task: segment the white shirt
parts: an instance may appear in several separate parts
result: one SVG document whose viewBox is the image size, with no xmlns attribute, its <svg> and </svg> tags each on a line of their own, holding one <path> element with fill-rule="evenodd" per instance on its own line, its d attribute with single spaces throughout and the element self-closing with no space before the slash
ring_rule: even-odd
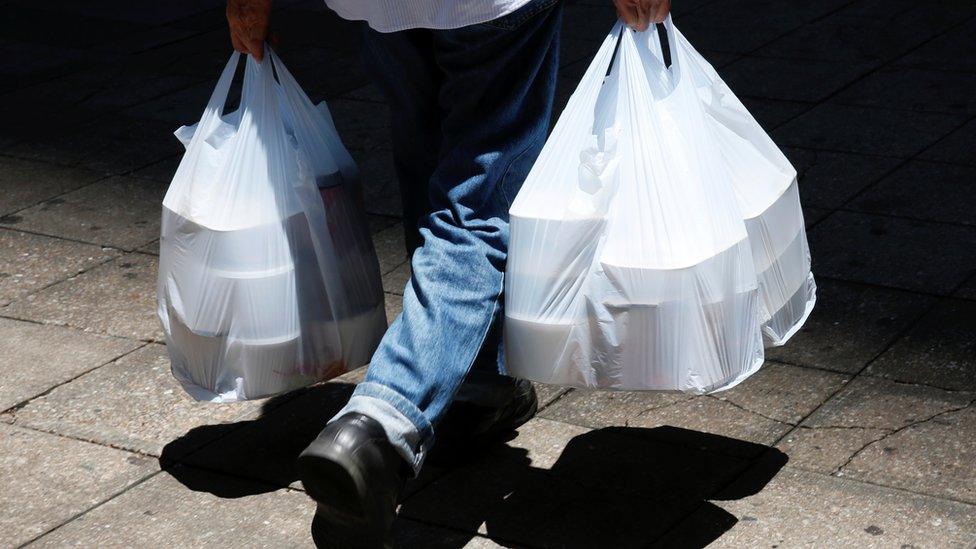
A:
<svg viewBox="0 0 976 549">
<path fill-rule="evenodd" d="M 371 28 L 380 32 L 392 32 L 414 28 L 447 29 L 463 27 L 496 19 L 512 12 L 528 3 L 531 0 L 325 0 L 328 6 L 345 19 L 366 21 Z"/>
</svg>

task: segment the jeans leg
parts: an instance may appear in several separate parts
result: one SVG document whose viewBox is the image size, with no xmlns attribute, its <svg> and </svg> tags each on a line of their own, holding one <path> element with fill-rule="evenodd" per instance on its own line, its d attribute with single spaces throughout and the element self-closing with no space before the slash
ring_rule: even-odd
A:
<svg viewBox="0 0 976 549">
<path fill-rule="evenodd" d="M 404 294 L 402 314 L 391 325 L 374 356 L 363 383 L 357 387 L 348 410 L 372 409 L 391 414 L 385 427 L 391 439 L 401 441 L 400 452 L 418 470 L 433 439 L 433 427 L 447 409 L 490 335 L 501 320 L 503 280 L 508 242 L 508 209 L 544 142 L 548 130 L 556 77 L 560 7 L 554 0 L 537 0 L 497 22 L 444 31 L 433 31 L 435 61 L 443 77 L 437 95 L 440 112 L 441 145 L 437 165 L 429 181 L 430 213 L 419 220 L 422 244 L 412 256 L 413 274 Z M 390 426 L 406 417 L 415 428 L 406 433 Z"/>
<path fill-rule="evenodd" d="M 417 222 L 429 213 L 429 181 L 436 167 L 441 142 L 440 115 L 437 99 L 442 77 L 435 63 L 433 34 L 428 30 L 417 29 L 391 33 L 380 33 L 363 24 L 364 34 L 363 60 L 374 83 L 388 100 L 391 112 L 391 133 L 394 162 L 401 198 L 407 258 L 422 244 Z"/>
</svg>

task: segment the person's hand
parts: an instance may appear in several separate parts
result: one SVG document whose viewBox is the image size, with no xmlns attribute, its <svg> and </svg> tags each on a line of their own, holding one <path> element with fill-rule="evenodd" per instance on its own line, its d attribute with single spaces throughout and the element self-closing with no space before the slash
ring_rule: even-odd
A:
<svg viewBox="0 0 976 549">
<path fill-rule="evenodd" d="M 638 31 L 645 31 L 651 24 L 663 22 L 670 10 L 670 0 L 613 0 L 618 12 L 619 17 L 630 27 Z"/>
<path fill-rule="evenodd" d="M 226 11 L 233 46 L 236 51 L 252 55 L 256 60 L 261 61 L 264 54 L 264 43 L 268 35 L 269 24 L 272 0 L 228 0 Z"/>
</svg>

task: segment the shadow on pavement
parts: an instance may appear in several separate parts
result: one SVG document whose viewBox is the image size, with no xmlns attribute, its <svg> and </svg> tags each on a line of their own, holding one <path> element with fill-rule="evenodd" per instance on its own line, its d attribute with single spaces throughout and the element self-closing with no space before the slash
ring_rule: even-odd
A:
<svg viewBox="0 0 976 549">
<path fill-rule="evenodd" d="M 789 459 L 775 448 L 670 426 L 652 428 L 613 427 L 595 430 L 572 438 L 548 468 L 533 466 L 525 449 L 500 444 L 471 459 L 445 469 L 435 465 L 410 487 L 402 507 L 395 531 L 397 547 L 463 547 L 479 528 L 497 543 L 510 546 L 601 547 L 703 547 L 731 528 L 738 520 L 709 500 L 734 500 L 758 493 Z M 353 385 L 330 383 L 268 401 L 258 419 L 229 424 L 198 427 L 166 446 L 160 459 L 161 467 L 191 490 L 208 492 L 219 497 L 234 498 L 275 491 L 296 481 L 295 458 L 347 399 Z M 208 444 L 189 452 L 190 441 L 211 440 Z M 201 474 L 200 468 L 232 475 Z M 547 446 L 547 440 L 534 440 L 533 445 Z"/>
<path fill-rule="evenodd" d="M 595 430 L 572 438 L 548 469 L 532 467 L 526 450 L 507 446 L 493 449 L 491 457 L 451 471 L 406 501 L 401 508 L 400 516 L 469 532 L 481 530 L 496 543 L 514 547 L 703 547 L 718 538 L 738 521 L 734 516 L 708 500 L 736 500 L 759 492 L 789 460 L 784 453 L 766 446 L 690 430 L 665 426 L 653 428 L 612 427 Z M 462 547 L 471 537 L 417 545 L 427 547 Z M 544 449 L 546 440 L 535 441 Z"/>
<path fill-rule="evenodd" d="M 272 398 L 263 404 L 260 414 L 256 419 L 224 424 L 207 425 L 194 428 L 164 447 L 159 460 L 162 469 L 193 490 L 208 492 L 224 498 L 224 476 L 189 475 L 181 465 L 210 470 L 255 480 L 249 492 L 239 490 L 235 498 L 275 491 L 298 480 L 295 458 L 318 434 L 334 414 L 346 403 L 355 385 L 344 383 L 326 383 Z"/>
</svg>

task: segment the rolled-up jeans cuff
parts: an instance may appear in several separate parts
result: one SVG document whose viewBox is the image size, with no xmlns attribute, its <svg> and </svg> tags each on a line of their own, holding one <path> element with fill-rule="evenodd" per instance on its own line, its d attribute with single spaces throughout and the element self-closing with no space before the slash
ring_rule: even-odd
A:
<svg viewBox="0 0 976 549">
<path fill-rule="evenodd" d="M 373 382 L 363 382 L 358 385 L 347 405 L 335 415 L 334 419 L 349 413 L 359 413 L 369 416 L 380 423 L 392 445 L 410 466 L 415 475 L 419 473 L 428 450 L 433 441 L 433 427 L 417 407 L 399 393 L 384 385 Z"/>
</svg>

